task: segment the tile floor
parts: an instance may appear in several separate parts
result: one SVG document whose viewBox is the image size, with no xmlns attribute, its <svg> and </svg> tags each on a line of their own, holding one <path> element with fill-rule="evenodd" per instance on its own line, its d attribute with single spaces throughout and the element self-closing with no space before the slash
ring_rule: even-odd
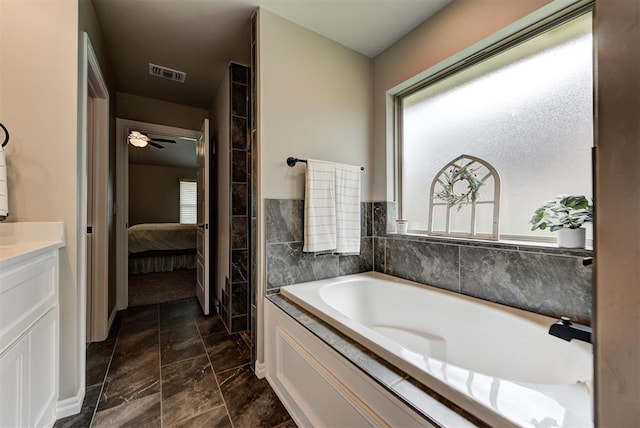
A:
<svg viewBox="0 0 640 428">
<path fill-rule="evenodd" d="M 123 426 L 148 427 L 296 427 L 294 423 L 265 379 L 257 379 L 249 366 L 250 352 L 243 334 L 229 335 L 218 316 L 203 317 L 195 298 L 179 301 L 131 308 L 118 313 L 111 334 L 107 340 L 89 345 L 87 352 L 86 393 L 81 414 L 56 421 L 55 427 L 119 427 Z"/>
</svg>

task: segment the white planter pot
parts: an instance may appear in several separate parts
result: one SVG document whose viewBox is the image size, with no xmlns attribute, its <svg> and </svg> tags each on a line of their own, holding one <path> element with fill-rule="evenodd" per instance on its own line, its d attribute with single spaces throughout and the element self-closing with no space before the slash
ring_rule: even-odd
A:
<svg viewBox="0 0 640 428">
<path fill-rule="evenodd" d="M 585 248 L 586 236 L 586 229 L 582 228 L 572 229 L 567 228 L 563 228 L 558 231 L 558 236 L 557 240 L 558 244 L 558 247 L 565 248 Z"/>
<path fill-rule="evenodd" d="M 396 222 L 397 228 L 396 226 L 397 232 L 397 233 L 402 234 L 406 234 L 408 230 L 408 220 L 401 219 L 397 219 Z"/>
</svg>

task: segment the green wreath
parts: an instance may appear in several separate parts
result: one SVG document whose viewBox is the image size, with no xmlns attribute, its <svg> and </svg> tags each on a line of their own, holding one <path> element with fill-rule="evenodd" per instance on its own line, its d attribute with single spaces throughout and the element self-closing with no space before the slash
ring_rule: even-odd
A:
<svg viewBox="0 0 640 428">
<path fill-rule="evenodd" d="M 467 169 L 467 167 L 461 167 L 454 166 L 450 169 L 443 172 L 444 180 L 443 190 L 437 193 L 436 197 L 446 202 L 449 209 L 456 206 L 459 212 L 464 205 L 475 204 L 479 196 L 479 189 L 484 183 L 477 178 L 476 171 L 480 168 L 472 169 Z M 461 194 L 455 194 L 453 190 L 457 181 L 468 181 L 467 191 Z"/>
</svg>

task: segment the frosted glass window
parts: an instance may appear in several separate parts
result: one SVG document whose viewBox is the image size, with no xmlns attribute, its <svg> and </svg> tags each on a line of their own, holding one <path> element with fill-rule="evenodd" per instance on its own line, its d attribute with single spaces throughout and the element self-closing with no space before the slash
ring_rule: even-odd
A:
<svg viewBox="0 0 640 428">
<path fill-rule="evenodd" d="M 190 180 L 179 180 L 180 200 L 180 223 L 185 224 L 195 224 L 197 220 L 197 182 Z"/>
<path fill-rule="evenodd" d="M 409 221 L 409 230 L 427 232 L 429 223 L 429 198 L 431 181 L 445 164 L 463 154 L 478 157 L 491 164 L 499 173 L 501 180 L 499 211 L 501 238 L 547 239 L 556 235 L 547 231 L 532 231 L 529 222 L 536 208 L 556 195 L 564 193 L 592 197 L 591 149 L 593 140 L 592 17 L 589 13 L 552 29 L 455 74 L 401 98 L 402 119 L 401 170 L 401 216 Z M 465 232 L 462 220 L 466 210 L 461 210 L 454 226 Z M 482 211 L 480 220 L 494 215 L 489 211 Z M 431 226 L 436 230 L 445 226 L 439 221 Z M 488 232 L 486 225 L 481 227 L 483 232 Z"/>
</svg>

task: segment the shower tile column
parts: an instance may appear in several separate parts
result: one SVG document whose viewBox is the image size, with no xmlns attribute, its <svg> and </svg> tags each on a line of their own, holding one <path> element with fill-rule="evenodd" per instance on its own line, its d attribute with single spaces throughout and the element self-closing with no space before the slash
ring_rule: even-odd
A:
<svg viewBox="0 0 640 428">
<path fill-rule="evenodd" d="M 223 294 L 223 318 L 229 332 L 233 333 L 248 329 L 249 313 L 249 284 L 250 280 L 249 247 L 249 233 L 250 221 L 249 212 L 250 190 L 250 159 L 248 134 L 249 126 L 249 68 L 240 64 L 230 63 L 230 98 L 231 110 L 230 137 L 231 141 L 230 148 L 231 199 L 230 204 L 230 268 L 231 276 Z"/>
</svg>

